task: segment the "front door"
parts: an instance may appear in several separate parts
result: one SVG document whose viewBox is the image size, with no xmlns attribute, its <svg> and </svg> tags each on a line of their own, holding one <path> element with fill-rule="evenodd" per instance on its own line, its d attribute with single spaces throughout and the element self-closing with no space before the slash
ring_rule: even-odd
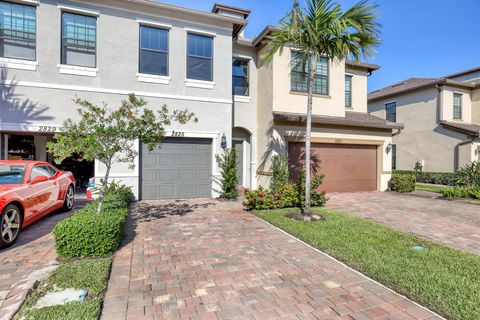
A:
<svg viewBox="0 0 480 320">
<path fill-rule="evenodd" d="M 240 186 L 244 186 L 243 175 L 244 170 L 243 155 L 244 152 L 243 147 L 243 141 L 239 140 L 234 140 L 233 142 L 233 146 L 236 150 L 236 165 L 237 169 L 238 185 Z"/>
</svg>

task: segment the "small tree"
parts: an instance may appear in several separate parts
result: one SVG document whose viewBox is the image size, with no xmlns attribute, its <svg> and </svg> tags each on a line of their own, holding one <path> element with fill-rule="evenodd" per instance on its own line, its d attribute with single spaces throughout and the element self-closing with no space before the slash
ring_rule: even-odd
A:
<svg viewBox="0 0 480 320">
<path fill-rule="evenodd" d="M 222 155 L 216 155 L 216 159 L 221 171 L 221 176 L 220 180 L 221 184 L 221 193 L 220 198 L 231 199 L 237 198 L 238 194 L 237 187 L 239 180 L 237 175 L 237 171 L 236 166 L 237 165 L 236 158 L 236 150 L 234 147 L 230 149 L 225 149 Z"/>
<path fill-rule="evenodd" d="M 288 159 L 287 155 L 275 155 L 272 159 L 272 177 L 270 187 L 271 191 L 276 191 L 289 182 Z"/>
<path fill-rule="evenodd" d="M 134 144 L 136 139 L 142 141 L 150 151 L 157 147 L 163 140 L 165 133 L 164 127 L 170 125 L 174 121 L 184 124 L 190 121 L 198 122 L 194 114 L 184 110 L 174 110 L 171 114 L 165 104 L 157 113 L 145 107 L 147 103 L 144 99 L 138 98 L 133 94 L 129 94 L 128 99 L 122 101 L 120 107 L 116 109 L 110 109 L 106 104 L 96 105 L 86 100 L 75 97 L 74 102 L 81 107 L 78 111 L 80 116 L 80 122 L 75 122 L 70 119 L 66 120 L 60 133 L 55 135 L 55 141 L 49 142 L 47 146 L 49 152 L 54 154 L 56 161 L 61 161 L 76 152 L 83 152 L 85 159 L 90 160 L 96 159 L 105 165 L 105 173 L 102 182 L 97 212 L 101 211 L 112 165 L 116 162 L 127 163 L 133 170 L 135 157 L 139 156 Z"/>
</svg>

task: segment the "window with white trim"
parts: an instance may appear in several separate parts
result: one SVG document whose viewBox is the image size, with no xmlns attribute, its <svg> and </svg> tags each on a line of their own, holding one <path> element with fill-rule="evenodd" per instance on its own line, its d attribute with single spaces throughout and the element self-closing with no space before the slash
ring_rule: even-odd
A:
<svg viewBox="0 0 480 320">
<path fill-rule="evenodd" d="M 96 17 L 67 12 L 62 12 L 62 44 L 61 63 L 67 65 L 95 68 L 96 66 L 96 41 L 97 37 L 96 26 Z"/>
<path fill-rule="evenodd" d="M 396 122 L 396 102 L 392 102 L 385 104 L 386 118 L 387 121 Z"/>
<path fill-rule="evenodd" d="M 169 30 L 144 25 L 140 25 L 140 46 L 139 69 L 139 73 L 164 76 L 168 76 L 169 71 L 168 66 L 169 34 Z"/>
<path fill-rule="evenodd" d="M 239 96 L 249 96 L 249 60 L 240 58 L 233 58 L 233 67 L 232 71 L 233 83 L 233 94 Z"/>
<path fill-rule="evenodd" d="M 187 33 L 187 79 L 207 81 L 213 81 L 213 38 L 210 36 L 192 33 Z"/>
<path fill-rule="evenodd" d="M 463 95 L 459 93 L 454 93 L 453 96 L 453 119 L 457 120 L 461 120 L 462 118 L 462 97 Z"/>
<path fill-rule="evenodd" d="M 2 1 L 0 4 L 0 56 L 6 58 L 28 60 L 36 60 L 36 7 L 28 5 L 21 4 Z"/>
</svg>

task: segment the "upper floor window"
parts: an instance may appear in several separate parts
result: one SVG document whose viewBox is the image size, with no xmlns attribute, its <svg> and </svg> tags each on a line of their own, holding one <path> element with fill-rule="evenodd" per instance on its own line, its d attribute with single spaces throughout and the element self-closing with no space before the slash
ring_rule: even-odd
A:
<svg viewBox="0 0 480 320">
<path fill-rule="evenodd" d="M 0 4 L 0 56 L 6 58 L 10 58 L 28 60 L 36 60 L 36 8 L 32 6 L 1 1 Z"/>
<path fill-rule="evenodd" d="M 392 103 L 388 103 L 385 105 L 386 115 L 386 119 L 387 121 L 396 122 L 396 102 L 390 102 Z"/>
<path fill-rule="evenodd" d="M 249 94 L 249 60 L 237 58 L 233 58 L 233 68 L 232 72 L 233 78 L 233 95 L 248 96 Z"/>
<path fill-rule="evenodd" d="M 309 63 L 303 63 L 303 54 L 299 52 L 293 51 L 291 53 L 291 90 L 299 92 L 308 92 L 309 76 L 309 69 L 310 71 Z M 328 78 L 329 74 L 328 59 L 324 57 L 320 57 L 316 65 L 313 92 L 319 94 L 328 95 Z"/>
<path fill-rule="evenodd" d="M 167 30 L 141 25 L 140 28 L 140 59 L 139 72 L 141 73 L 165 76 L 168 76 L 168 51 L 169 43 L 168 39 L 169 31 Z"/>
<path fill-rule="evenodd" d="M 458 93 L 454 93 L 453 98 L 453 119 L 458 120 L 462 119 L 462 94 Z"/>
<path fill-rule="evenodd" d="M 63 64 L 76 66 L 89 67 L 93 68 L 96 67 L 96 17 L 88 16 L 66 12 L 62 12 L 62 44 L 61 63 Z"/>
<path fill-rule="evenodd" d="M 191 33 L 188 33 L 187 42 L 187 79 L 209 81 L 213 81 L 213 37 Z"/>
<path fill-rule="evenodd" d="M 352 76 L 350 75 L 346 75 L 345 78 L 345 107 L 348 108 L 352 108 Z"/>
</svg>

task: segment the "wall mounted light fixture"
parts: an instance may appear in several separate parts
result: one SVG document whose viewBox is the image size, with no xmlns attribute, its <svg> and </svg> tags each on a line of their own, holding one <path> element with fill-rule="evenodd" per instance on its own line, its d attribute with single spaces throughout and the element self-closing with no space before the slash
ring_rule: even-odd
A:
<svg viewBox="0 0 480 320">
<path fill-rule="evenodd" d="M 388 155 L 391 151 L 392 149 L 392 145 L 393 144 L 389 143 L 386 148 L 386 152 Z"/>
</svg>

